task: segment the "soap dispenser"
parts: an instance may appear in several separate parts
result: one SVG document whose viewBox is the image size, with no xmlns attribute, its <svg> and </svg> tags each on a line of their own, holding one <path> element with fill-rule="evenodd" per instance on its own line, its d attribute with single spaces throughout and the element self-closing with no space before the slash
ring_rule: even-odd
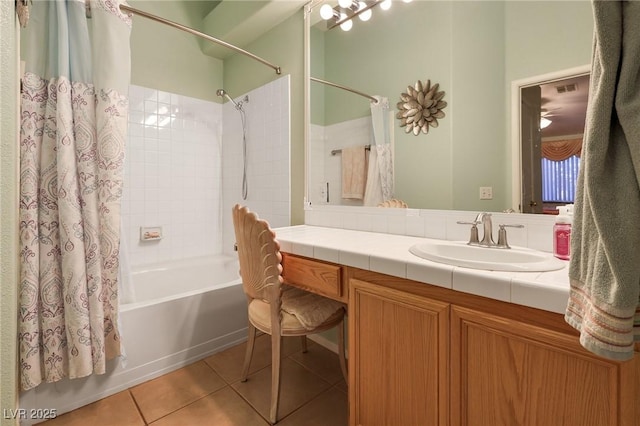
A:
<svg viewBox="0 0 640 426">
<path fill-rule="evenodd" d="M 556 208 L 559 212 L 553 230 L 553 253 L 555 257 L 564 260 L 569 260 L 571 250 L 570 246 L 573 205 L 557 206 Z"/>
</svg>

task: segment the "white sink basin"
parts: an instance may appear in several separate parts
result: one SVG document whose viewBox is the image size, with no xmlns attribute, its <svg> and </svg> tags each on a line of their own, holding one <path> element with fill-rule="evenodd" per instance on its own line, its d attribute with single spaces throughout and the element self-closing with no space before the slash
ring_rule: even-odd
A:
<svg viewBox="0 0 640 426">
<path fill-rule="evenodd" d="M 562 269 L 567 263 L 554 257 L 550 254 L 520 247 L 513 247 L 509 249 L 505 249 L 470 246 L 466 242 L 444 241 L 435 240 L 416 244 L 408 250 L 413 254 L 424 259 L 446 264 L 476 269 L 502 271 L 517 271 L 524 272 L 547 271 Z"/>
</svg>

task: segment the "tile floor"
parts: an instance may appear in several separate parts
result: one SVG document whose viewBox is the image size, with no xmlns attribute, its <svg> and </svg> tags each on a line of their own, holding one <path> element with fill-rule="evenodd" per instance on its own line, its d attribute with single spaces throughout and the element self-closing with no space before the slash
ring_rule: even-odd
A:
<svg viewBox="0 0 640 426">
<path fill-rule="evenodd" d="M 73 426 L 80 425 L 103 426 L 147 425 L 160 426 L 178 425 L 245 426 L 268 426 L 271 374 L 270 361 L 271 351 L 269 335 L 257 337 L 248 382 L 239 382 L 246 344 L 238 345 L 177 370 L 40 424 L 47 426 Z M 333 426 L 348 425 L 347 388 L 340 369 L 338 356 L 320 345 L 308 341 L 308 353 L 302 353 L 300 338 L 283 338 L 283 349 L 281 389 L 278 426 Z"/>
</svg>

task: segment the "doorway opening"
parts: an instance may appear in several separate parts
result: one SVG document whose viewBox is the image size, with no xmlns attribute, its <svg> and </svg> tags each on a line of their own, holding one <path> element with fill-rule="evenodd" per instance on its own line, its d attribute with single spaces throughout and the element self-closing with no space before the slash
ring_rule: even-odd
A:
<svg viewBox="0 0 640 426">
<path fill-rule="evenodd" d="M 590 65 L 570 69 L 512 82 L 512 208 L 516 211 L 524 213 L 538 213 L 557 214 L 556 206 L 573 203 L 576 182 L 580 159 L 588 96 Z"/>
</svg>

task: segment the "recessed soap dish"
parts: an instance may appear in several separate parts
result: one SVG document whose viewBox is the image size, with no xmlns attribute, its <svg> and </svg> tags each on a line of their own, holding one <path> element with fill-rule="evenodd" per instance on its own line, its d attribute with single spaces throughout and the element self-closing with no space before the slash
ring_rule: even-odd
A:
<svg viewBox="0 0 640 426">
<path fill-rule="evenodd" d="M 163 237 L 163 231 L 161 226 L 157 226 L 153 227 L 140 227 L 140 241 L 150 241 L 161 240 Z"/>
</svg>

